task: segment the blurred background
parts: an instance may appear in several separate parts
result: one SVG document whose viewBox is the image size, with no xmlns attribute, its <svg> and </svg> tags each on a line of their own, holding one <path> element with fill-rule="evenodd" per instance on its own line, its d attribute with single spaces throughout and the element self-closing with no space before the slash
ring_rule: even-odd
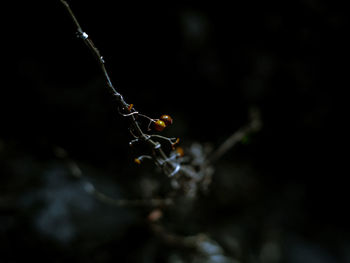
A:
<svg viewBox="0 0 350 263">
<path fill-rule="evenodd" d="M 71 19 L 59 1 L 20 3 L 5 9 L 11 19 L 3 23 L 4 56 L 11 55 L 10 61 L 5 61 L 0 102 L 0 262 L 19 262 L 30 259 L 40 262 L 252 262 L 322 263 L 350 262 L 350 246 L 348 188 L 345 166 L 345 118 L 340 117 L 346 105 L 340 94 L 348 85 L 347 34 L 348 30 L 346 9 L 338 3 L 322 0 L 306 0 L 282 2 L 253 1 L 236 3 L 122 3 L 111 1 L 72 1 L 71 6 L 85 31 L 89 34 L 104 57 L 113 82 L 129 104 L 133 103 L 138 110 L 154 118 L 166 113 L 173 117 L 174 123 L 164 134 L 181 138 L 181 145 L 185 147 L 195 142 L 216 147 L 235 131 L 247 123 L 249 109 L 256 106 L 261 112 L 263 128 L 226 154 L 217 164 L 209 193 L 199 197 L 190 209 L 165 214 L 162 220 L 169 230 L 185 236 L 203 232 L 216 241 L 203 246 L 203 256 L 166 244 L 155 237 L 148 227 L 145 219 L 150 210 L 146 208 L 117 208 L 100 202 L 84 191 L 83 182 L 72 177 L 66 163 L 54 155 L 55 146 L 63 147 L 82 170 L 85 178 L 113 197 L 134 199 L 146 196 L 151 185 L 161 184 L 164 179 L 152 166 L 134 166 L 134 154 L 127 144 L 130 139 L 126 121 L 119 116 L 116 104 L 93 57 L 82 41 L 77 39 Z"/>
</svg>

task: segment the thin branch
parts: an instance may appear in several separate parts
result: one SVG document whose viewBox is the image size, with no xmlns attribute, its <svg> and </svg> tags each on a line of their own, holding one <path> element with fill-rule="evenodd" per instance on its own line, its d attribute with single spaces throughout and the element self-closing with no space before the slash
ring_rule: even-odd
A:
<svg viewBox="0 0 350 263">
<path fill-rule="evenodd" d="M 169 206 L 173 204 L 173 200 L 169 198 L 161 199 L 138 199 L 134 200 L 124 199 L 116 199 L 109 196 L 102 192 L 97 190 L 91 185 L 84 188 L 88 188 L 90 193 L 97 199 L 104 203 L 115 206 L 120 207 L 146 207 L 144 206 L 158 207 Z"/>
<path fill-rule="evenodd" d="M 67 10 L 71 17 L 77 29 L 77 32 L 79 36 L 90 49 L 97 60 L 104 75 L 108 86 L 116 97 L 120 107 L 123 111 L 128 112 L 130 104 L 126 103 L 123 97 L 115 88 L 112 83 L 108 73 L 105 66 L 105 62 L 99 51 L 96 47 L 91 39 L 88 35 L 82 28 L 76 17 L 73 12 L 68 3 L 64 0 L 60 0 Z M 143 132 L 136 120 L 135 113 L 128 116 L 131 122 L 132 132 L 135 135 L 146 143 L 153 149 L 155 162 L 158 158 L 162 159 L 167 159 L 167 157 L 163 150 L 159 146 L 159 142 L 156 142 Z M 176 166 L 171 163 L 167 163 L 171 168 L 175 169 Z"/>
<path fill-rule="evenodd" d="M 214 163 L 224 155 L 232 148 L 238 143 L 242 141 L 243 138 L 253 132 L 254 132 L 258 131 L 261 127 L 260 113 L 259 113 L 257 109 L 251 109 L 250 116 L 250 123 L 244 127 L 243 127 L 234 133 L 223 142 L 211 155 L 208 159 L 209 164 L 210 163 Z"/>
<path fill-rule="evenodd" d="M 89 48 L 90 49 L 97 60 L 104 75 L 108 86 L 111 90 L 116 98 L 122 109 L 126 111 L 128 109 L 129 105 L 130 104 L 126 103 L 122 95 L 118 92 L 117 91 L 113 85 L 105 66 L 105 62 L 102 56 L 87 33 L 83 30 L 81 26 L 69 5 L 66 1 L 62 0 L 60 0 L 61 2 L 66 8 L 72 19 L 74 23 L 77 28 L 77 32 L 79 36 Z M 132 124 L 133 127 L 136 131 L 140 137 L 144 137 L 144 135 L 136 120 L 134 116 L 131 116 Z M 149 143 L 152 144 L 152 142 Z"/>
<path fill-rule="evenodd" d="M 117 199 L 109 196 L 97 189 L 93 183 L 85 179 L 84 178 L 83 173 L 81 169 L 77 163 L 68 157 L 68 153 L 64 149 L 60 147 L 53 148 L 55 156 L 65 161 L 68 168 L 72 176 L 80 180 L 83 180 L 84 185 L 84 189 L 87 193 L 92 195 L 98 200 L 104 203 L 115 206 L 120 207 L 143 207 L 147 206 L 156 207 L 160 207 L 169 206 L 173 204 L 173 200 L 170 198 L 166 198 L 162 199 L 158 198 L 148 199 L 138 199 L 134 200 L 124 199 Z"/>
<path fill-rule="evenodd" d="M 66 1 L 62 0 L 61 1 L 61 3 L 65 6 L 77 28 L 77 31 L 80 38 L 84 40 L 85 43 L 90 49 L 98 61 L 106 79 L 108 87 L 112 90 L 113 94 L 117 97 L 120 102 L 124 107 L 128 105 L 127 104 L 124 100 L 122 96 L 119 92 L 117 92 L 112 83 L 104 64 L 105 62 L 99 51 L 94 44 L 92 40 L 91 40 L 86 32 L 84 32 L 77 19 L 69 5 Z"/>
</svg>

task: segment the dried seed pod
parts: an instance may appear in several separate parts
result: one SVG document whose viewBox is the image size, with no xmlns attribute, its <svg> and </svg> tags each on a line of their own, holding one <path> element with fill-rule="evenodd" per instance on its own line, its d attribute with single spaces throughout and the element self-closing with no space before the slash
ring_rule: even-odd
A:
<svg viewBox="0 0 350 263">
<path fill-rule="evenodd" d="M 166 125 L 167 126 L 171 125 L 173 123 L 173 119 L 168 115 L 163 115 L 160 117 L 160 121 L 161 119 Z"/>
</svg>

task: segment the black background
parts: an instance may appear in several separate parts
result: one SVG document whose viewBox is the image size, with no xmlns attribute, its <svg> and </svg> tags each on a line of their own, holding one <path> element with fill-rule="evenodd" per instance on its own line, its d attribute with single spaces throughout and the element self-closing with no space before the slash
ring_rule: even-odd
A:
<svg viewBox="0 0 350 263">
<path fill-rule="evenodd" d="M 303 262 L 294 254 L 312 255 L 308 262 L 349 262 L 348 192 L 346 163 L 345 126 L 348 118 L 342 116 L 346 109 L 345 96 L 340 95 L 347 87 L 348 66 L 346 37 L 348 33 L 346 8 L 335 2 L 303 0 L 278 3 L 269 2 L 219 3 L 117 3 L 109 1 L 71 1 L 71 5 L 83 28 L 93 40 L 105 58 L 112 80 L 119 92 L 140 111 L 155 118 L 165 113 L 170 114 L 176 122 L 165 134 L 179 137 L 185 146 L 195 141 L 217 145 L 248 121 L 248 109 L 253 106 L 261 110 L 263 129 L 246 145 L 240 145 L 225 156 L 217 165 L 217 175 L 210 195 L 199 202 L 198 213 L 192 231 L 215 232 L 223 223 L 247 230 L 243 234 L 248 252 L 242 252 L 241 262 L 253 262 L 243 255 L 258 253 L 265 227 L 282 231 L 283 262 Z M 86 224 L 70 238 L 62 240 L 35 227 L 36 219 L 44 202 L 39 195 L 47 186 L 44 176 L 53 167 L 64 170 L 52 151 L 54 146 L 63 147 L 85 170 L 92 180 L 100 180 L 101 185 L 114 183 L 124 197 L 132 198 L 138 194 L 134 185 L 141 180 L 143 173 L 152 173 L 152 168 L 142 169 L 133 165 L 133 155 L 128 146 L 127 123 L 119 115 L 113 97 L 105 86 L 103 76 L 88 49 L 75 35 L 75 29 L 69 16 L 58 0 L 44 3 L 23 3 L 3 9 L 11 17 L 4 24 L 3 42 L 6 61 L 0 99 L 0 236 L 1 262 L 18 262 L 29 258 L 41 261 L 109 262 L 113 260 L 124 262 L 163 262 L 168 257 L 155 245 L 149 249 L 153 237 L 141 223 L 145 211 L 104 206 L 101 211 L 80 215 L 66 215 L 75 218 L 74 225 Z M 249 173 L 257 186 L 245 188 L 244 174 L 241 187 L 227 189 L 236 193 L 225 195 L 224 181 L 236 180 L 234 166 Z M 100 218 L 107 214 L 112 222 L 108 225 Z M 297 250 L 287 248 L 292 246 L 305 249 Z M 25 202 L 34 196 L 36 201 Z M 79 190 L 76 195 L 87 195 Z"/>
</svg>

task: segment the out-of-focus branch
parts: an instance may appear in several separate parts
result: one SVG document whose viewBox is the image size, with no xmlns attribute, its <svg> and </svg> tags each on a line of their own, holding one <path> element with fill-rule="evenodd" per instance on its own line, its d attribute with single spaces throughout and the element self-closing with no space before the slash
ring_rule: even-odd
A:
<svg viewBox="0 0 350 263">
<path fill-rule="evenodd" d="M 206 235 L 202 234 L 195 235 L 191 236 L 183 236 L 175 234 L 170 232 L 160 224 L 156 223 L 151 223 L 150 226 L 154 234 L 164 242 L 171 246 L 179 247 L 187 249 L 190 249 L 197 250 L 200 243 L 201 242 L 207 238 Z"/>
<path fill-rule="evenodd" d="M 101 202 L 115 206 L 122 207 L 154 207 L 160 207 L 169 206 L 173 204 L 173 200 L 169 198 L 161 199 L 137 199 L 133 200 L 125 199 L 116 199 L 106 195 L 106 194 L 102 192 L 95 189 L 93 185 L 86 185 L 87 190 L 97 198 Z"/>
<path fill-rule="evenodd" d="M 254 132 L 256 132 L 260 130 L 262 125 L 260 116 L 260 112 L 256 109 L 251 109 L 250 112 L 250 122 L 245 126 L 235 132 L 224 141 L 211 155 L 208 159 L 208 163 L 213 163 L 217 161 L 238 143 L 242 141 L 245 137 Z"/>
<path fill-rule="evenodd" d="M 83 180 L 83 186 L 85 191 L 93 196 L 98 200 L 104 203 L 114 206 L 121 207 L 126 207 L 124 206 L 131 207 L 160 207 L 169 206 L 173 204 L 173 200 L 171 198 L 159 199 L 161 198 L 143 199 L 136 199 L 132 200 L 128 199 L 120 199 L 114 198 L 108 195 L 97 189 L 95 185 L 91 182 L 85 179 L 82 171 L 78 164 L 73 160 L 68 157 L 68 153 L 61 147 L 54 147 L 54 154 L 65 162 L 69 171 L 75 178 Z"/>
</svg>

